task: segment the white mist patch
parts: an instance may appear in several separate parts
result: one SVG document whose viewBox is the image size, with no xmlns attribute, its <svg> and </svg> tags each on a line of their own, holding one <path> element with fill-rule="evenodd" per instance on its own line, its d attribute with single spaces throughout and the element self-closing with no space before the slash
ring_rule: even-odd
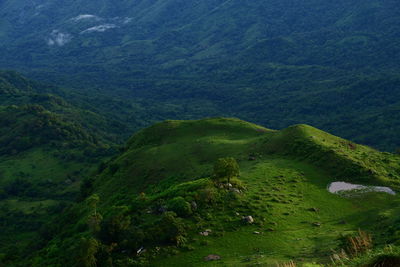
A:
<svg viewBox="0 0 400 267">
<path fill-rule="evenodd" d="M 55 45 L 59 46 L 63 46 L 72 40 L 72 35 L 71 35 L 68 33 L 64 33 L 57 30 L 53 30 L 50 36 L 47 40 L 47 44 L 50 46 L 54 46 Z"/>
<path fill-rule="evenodd" d="M 122 23 L 125 24 L 131 23 L 130 22 L 134 19 L 127 17 L 125 19 L 124 17 Z"/>
<path fill-rule="evenodd" d="M 81 34 L 96 32 L 104 32 L 111 29 L 116 28 L 117 28 L 117 25 L 113 24 L 102 24 L 104 25 L 100 25 L 89 28 L 81 32 Z"/>
<path fill-rule="evenodd" d="M 80 15 L 79 15 L 71 19 L 72 20 L 76 22 L 84 20 L 96 20 L 96 21 L 100 20 L 100 17 L 96 16 L 97 15 L 87 14 L 82 14 Z"/>
<path fill-rule="evenodd" d="M 396 194 L 392 189 L 388 187 L 374 186 L 366 186 L 357 184 L 353 184 L 345 182 L 332 182 L 332 183 L 328 185 L 328 191 L 332 193 L 340 193 L 348 191 L 353 191 L 353 190 L 365 192 L 382 192 L 394 195 Z"/>
</svg>

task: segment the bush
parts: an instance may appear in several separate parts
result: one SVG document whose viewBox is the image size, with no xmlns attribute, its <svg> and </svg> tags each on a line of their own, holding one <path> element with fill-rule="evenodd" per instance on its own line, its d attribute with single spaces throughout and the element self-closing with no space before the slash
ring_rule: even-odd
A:
<svg viewBox="0 0 400 267">
<path fill-rule="evenodd" d="M 174 244 L 178 246 L 183 246 L 186 242 L 186 227 L 182 219 L 177 217 L 174 212 L 165 212 L 153 232 L 156 236 L 153 238 L 158 241 L 163 241 Z"/>
<path fill-rule="evenodd" d="M 186 201 L 183 197 L 175 197 L 167 202 L 167 208 L 173 211 L 180 216 L 184 217 L 188 216 L 192 214 L 192 211 L 190 203 Z"/>
<path fill-rule="evenodd" d="M 379 267 L 383 267 L 388 266 L 386 267 L 396 266 L 400 266 L 400 256 L 398 255 L 381 255 L 374 259 L 372 263 L 366 266 L 371 266 L 371 267 L 375 266 Z"/>
</svg>

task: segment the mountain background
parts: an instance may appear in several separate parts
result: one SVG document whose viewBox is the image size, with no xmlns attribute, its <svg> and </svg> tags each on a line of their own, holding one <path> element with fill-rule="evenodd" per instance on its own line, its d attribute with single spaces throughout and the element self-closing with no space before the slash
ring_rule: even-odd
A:
<svg viewBox="0 0 400 267">
<path fill-rule="evenodd" d="M 394 151 L 400 144 L 396 134 L 400 129 L 399 112 L 400 12 L 394 0 L 341 1 L 330 2 L 313 0 L 301 1 L 245 1 L 231 0 L 181 1 L 177 0 L 159 1 L 29 1 L 20 0 L 0 2 L 0 36 L 1 68 L 16 69 L 33 78 L 76 90 L 90 97 L 102 95 L 116 100 L 116 106 L 103 108 L 136 129 L 164 119 L 189 119 L 219 115 L 234 116 L 275 128 L 283 128 L 294 123 L 308 123 L 342 136 L 384 150 Z"/>
</svg>

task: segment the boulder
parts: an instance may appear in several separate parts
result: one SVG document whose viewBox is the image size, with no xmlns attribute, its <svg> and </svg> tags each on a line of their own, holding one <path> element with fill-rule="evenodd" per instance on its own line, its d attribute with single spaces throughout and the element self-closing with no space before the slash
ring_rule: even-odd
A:
<svg viewBox="0 0 400 267">
<path fill-rule="evenodd" d="M 251 161 L 257 160 L 256 159 L 256 157 L 254 156 L 249 156 L 248 160 Z"/>
<path fill-rule="evenodd" d="M 244 221 L 250 224 L 254 223 L 254 220 L 252 216 L 246 216 L 242 217 L 243 220 Z"/>
<path fill-rule="evenodd" d="M 209 255 L 205 257 L 204 256 L 204 261 L 213 261 L 220 260 L 221 258 L 221 256 L 215 254 L 211 254 Z"/>
<path fill-rule="evenodd" d="M 230 188 L 229 190 L 232 192 L 239 194 L 242 192 L 238 189 L 236 188 Z"/>
</svg>

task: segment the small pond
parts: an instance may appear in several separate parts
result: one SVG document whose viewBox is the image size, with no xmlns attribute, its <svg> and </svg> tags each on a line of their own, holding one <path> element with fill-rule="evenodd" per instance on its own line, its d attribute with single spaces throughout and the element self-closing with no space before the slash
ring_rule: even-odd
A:
<svg viewBox="0 0 400 267">
<path fill-rule="evenodd" d="M 328 185 L 328 191 L 332 193 L 339 193 L 345 191 L 349 191 L 354 190 L 366 192 L 384 192 L 393 195 L 397 194 L 389 187 L 373 186 L 366 186 L 357 184 L 353 184 L 345 182 L 332 182 L 332 183 Z"/>
</svg>

